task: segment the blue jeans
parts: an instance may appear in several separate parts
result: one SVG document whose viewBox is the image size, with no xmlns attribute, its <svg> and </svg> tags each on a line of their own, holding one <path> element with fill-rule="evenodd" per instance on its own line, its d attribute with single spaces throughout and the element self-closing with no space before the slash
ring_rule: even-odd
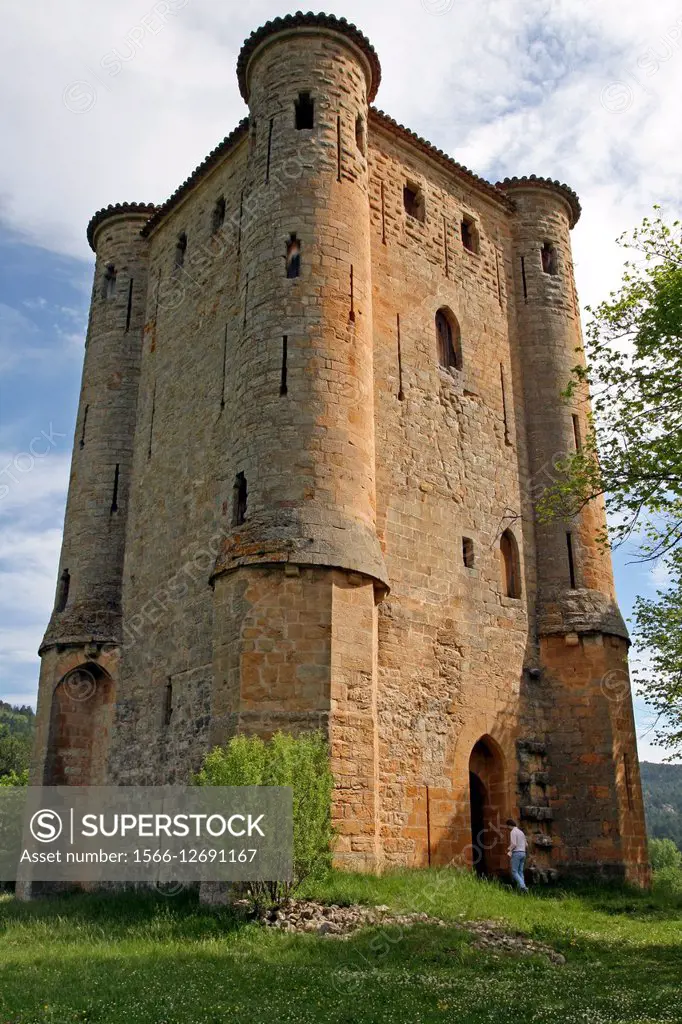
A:
<svg viewBox="0 0 682 1024">
<path fill-rule="evenodd" d="M 514 881 L 519 888 L 523 891 L 527 889 L 524 878 L 524 868 L 526 857 L 526 853 L 517 851 L 511 854 L 511 874 Z"/>
</svg>

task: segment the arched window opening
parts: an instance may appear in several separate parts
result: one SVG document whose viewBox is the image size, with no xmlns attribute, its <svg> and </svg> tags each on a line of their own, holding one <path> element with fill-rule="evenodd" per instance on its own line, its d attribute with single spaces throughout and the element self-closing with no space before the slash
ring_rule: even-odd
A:
<svg viewBox="0 0 682 1024">
<path fill-rule="evenodd" d="M 88 786 L 105 785 L 109 748 L 115 704 L 115 694 L 113 680 L 98 664 L 91 662 L 76 666 L 60 680 L 53 693 L 43 783 L 49 786 Z"/>
<path fill-rule="evenodd" d="M 407 214 L 422 223 L 425 221 L 425 201 L 423 192 L 417 184 L 408 181 L 404 187 L 403 191 L 404 207 Z"/>
<path fill-rule="evenodd" d="M 221 195 L 216 201 L 213 209 L 211 229 L 213 234 L 217 233 L 222 227 L 225 221 L 226 209 L 226 199 Z"/>
<path fill-rule="evenodd" d="M 248 495 L 246 478 L 243 472 L 239 472 L 235 477 L 234 492 L 233 526 L 237 526 L 241 525 L 245 522 L 247 507 L 247 501 Z"/>
<path fill-rule="evenodd" d="M 314 126 L 314 102 L 309 92 L 302 92 L 295 102 L 296 122 L 296 130 L 312 129 Z"/>
<path fill-rule="evenodd" d="M 103 280 L 102 297 L 106 300 L 114 298 L 116 291 L 116 286 L 117 272 L 113 264 L 108 264 L 105 269 Z"/>
<path fill-rule="evenodd" d="M 478 254 L 480 251 L 480 240 L 478 230 L 474 219 L 464 214 L 461 224 L 461 237 L 464 248 L 473 253 Z"/>
<path fill-rule="evenodd" d="M 301 245 L 296 234 L 292 234 L 287 244 L 286 263 L 286 275 L 288 279 L 299 278 L 301 269 Z"/>
<path fill-rule="evenodd" d="M 554 245 L 547 240 L 543 245 L 541 250 L 542 264 L 542 269 L 545 274 L 556 276 L 558 273 L 558 256 L 557 251 Z"/>
<path fill-rule="evenodd" d="M 59 613 L 63 612 L 67 606 L 70 586 L 70 574 L 68 568 L 63 570 L 59 578 L 57 588 L 55 603 L 55 611 Z"/>
<path fill-rule="evenodd" d="M 436 315 L 436 328 L 439 364 L 446 368 L 462 369 L 461 336 L 459 325 L 455 317 L 448 310 L 440 309 Z"/>
<path fill-rule="evenodd" d="M 505 596 L 512 598 L 521 598 L 521 587 L 520 564 L 518 545 L 514 536 L 510 530 L 505 530 L 500 540 L 500 551 L 503 592 Z"/>
<path fill-rule="evenodd" d="M 176 268 L 182 267 L 184 265 L 188 242 L 186 233 L 183 232 L 179 234 L 176 245 L 175 256 L 175 264 Z"/>
<path fill-rule="evenodd" d="M 356 137 L 356 143 L 357 147 L 362 154 L 366 156 L 367 148 L 367 139 L 366 124 L 364 118 L 359 114 L 356 119 L 356 127 L 355 131 Z"/>
</svg>

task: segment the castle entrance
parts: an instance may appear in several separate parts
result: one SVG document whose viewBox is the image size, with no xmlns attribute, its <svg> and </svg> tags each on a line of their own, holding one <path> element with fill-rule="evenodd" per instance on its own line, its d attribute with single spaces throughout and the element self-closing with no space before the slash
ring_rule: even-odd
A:
<svg viewBox="0 0 682 1024">
<path fill-rule="evenodd" d="M 506 837 L 505 829 L 506 811 L 506 798 L 504 782 L 504 764 L 502 754 L 498 746 L 491 737 L 483 737 L 473 747 L 469 764 L 472 864 L 478 875 L 496 875 L 506 871 L 505 859 Z"/>
</svg>

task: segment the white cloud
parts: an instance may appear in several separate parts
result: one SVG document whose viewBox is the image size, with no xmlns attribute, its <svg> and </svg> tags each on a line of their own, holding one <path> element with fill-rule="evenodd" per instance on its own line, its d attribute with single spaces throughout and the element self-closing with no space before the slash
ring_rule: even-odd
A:
<svg viewBox="0 0 682 1024">
<path fill-rule="evenodd" d="M 15 482 L 6 494 L 0 489 L 0 670 L 0 699 L 17 703 L 34 703 L 39 669 L 38 649 L 52 609 L 61 540 L 61 521 L 68 482 L 70 456 L 54 452 L 43 459 L 36 460 L 30 472 L 15 475 Z M 0 466 L 14 465 L 15 455 L 0 452 Z"/>
</svg>

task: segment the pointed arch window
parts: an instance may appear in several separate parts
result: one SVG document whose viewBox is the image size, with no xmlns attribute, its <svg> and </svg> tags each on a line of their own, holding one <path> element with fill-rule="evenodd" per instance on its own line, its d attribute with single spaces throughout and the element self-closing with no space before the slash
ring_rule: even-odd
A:
<svg viewBox="0 0 682 1024">
<path fill-rule="evenodd" d="M 435 320 L 439 363 L 441 367 L 462 370 L 461 333 L 457 319 L 449 310 L 442 308 L 437 312 Z"/>
<path fill-rule="evenodd" d="M 521 585 L 520 562 L 518 545 L 515 537 L 511 530 L 507 529 L 503 533 L 500 540 L 500 555 L 503 593 L 505 597 L 516 598 L 521 598 Z"/>
</svg>

